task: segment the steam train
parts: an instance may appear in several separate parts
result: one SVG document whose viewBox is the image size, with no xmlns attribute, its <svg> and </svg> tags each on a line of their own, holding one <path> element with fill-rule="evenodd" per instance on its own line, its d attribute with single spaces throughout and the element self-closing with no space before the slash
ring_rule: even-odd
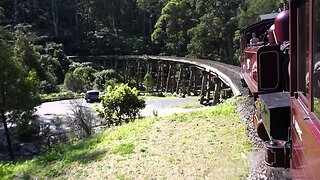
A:
<svg viewBox="0 0 320 180">
<path fill-rule="evenodd" d="M 281 12 L 274 16 L 271 14 L 267 15 L 259 22 L 246 28 L 241 31 L 241 78 L 242 84 L 248 88 L 255 101 L 255 112 L 253 120 L 258 136 L 264 141 L 265 153 L 265 161 L 267 165 L 274 167 L 279 167 L 290 168 L 290 174 L 293 179 L 320 179 L 320 0 L 290 0 L 288 9 Z"/>
</svg>

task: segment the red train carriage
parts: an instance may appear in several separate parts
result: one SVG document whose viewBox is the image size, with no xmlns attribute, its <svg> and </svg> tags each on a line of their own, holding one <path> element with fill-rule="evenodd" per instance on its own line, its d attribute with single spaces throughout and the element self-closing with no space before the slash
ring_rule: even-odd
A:
<svg viewBox="0 0 320 180">
<path fill-rule="evenodd" d="M 243 84 L 247 85 L 256 100 L 256 113 L 254 117 L 254 121 L 258 134 L 265 142 L 266 156 L 266 162 L 269 166 L 290 168 L 291 174 L 293 179 L 320 179 L 320 0 L 291 0 L 289 10 L 281 13 L 274 19 L 274 25 L 266 20 L 249 27 L 242 31 L 242 70 Z M 260 41 L 253 41 L 252 36 L 254 31 Z"/>
</svg>

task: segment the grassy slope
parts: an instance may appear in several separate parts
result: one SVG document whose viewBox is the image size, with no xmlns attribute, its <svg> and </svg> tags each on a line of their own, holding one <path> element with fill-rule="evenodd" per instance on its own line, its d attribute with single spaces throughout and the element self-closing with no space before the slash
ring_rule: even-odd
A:
<svg viewBox="0 0 320 180">
<path fill-rule="evenodd" d="M 217 179 L 237 179 L 244 178 L 247 174 L 248 169 L 246 156 L 250 151 L 251 143 L 247 141 L 246 134 L 246 126 L 241 122 L 240 118 L 235 109 L 235 100 L 229 100 L 218 106 L 211 109 L 166 117 L 147 119 L 143 119 L 115 128 L 106 130 L 103 134 L 99 134 L 85 140 L 71 144 L 59 146 L 45 154 L 31 160 L 18 162 L 14 165 L 8 164 L 0 164 L 0 178 L 26 178 L 30 177 L 34 178 L 81 179 L 85 178 L 92 179 L 132 179 L 139 178 L 148 179 L 152 178 L 183 179 L 187 178 L 196 179 L 202 178 Z"/>
</svg>

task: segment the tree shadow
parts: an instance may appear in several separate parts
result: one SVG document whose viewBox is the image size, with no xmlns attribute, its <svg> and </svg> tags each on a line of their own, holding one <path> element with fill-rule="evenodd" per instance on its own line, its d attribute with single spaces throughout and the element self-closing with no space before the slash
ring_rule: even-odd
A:
<svg viewBox="0 0 320 180">
<path fill-rule="evenodd" d="M 103 155 L 107 153 L 107 151 L 105 150 L 97 150 L 99 151 L 87 152 L 77 153 L 70 156 L 66 161 L 67 163 L 71 163 L 76 162 L 83 164 L 87 164 L 93 161 L 94 161 L 100 160 L 103 156 Z"/>
</svg>

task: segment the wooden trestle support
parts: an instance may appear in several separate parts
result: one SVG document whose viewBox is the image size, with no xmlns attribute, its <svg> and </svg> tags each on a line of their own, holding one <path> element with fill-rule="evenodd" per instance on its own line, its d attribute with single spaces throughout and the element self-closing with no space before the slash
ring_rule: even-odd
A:
<svg viewBox="0 0 320 180">
<path fill-rule="evenodd" d="M 128 82 L 133 79 L 136 81 L 136 89 L 143 90 L 143 81 L 146 73 L 150 73 L 152 75 L 155 85 L 154 92 L 162 93 L 166 92 L 176 94 L 181 97 L 190 96 L 200 96 L 199 100 L 200 104 L 209 105 L 214 105 L 220 102 L 221 98 L 227 98 L 232 96 L 232 90 L 213 72 L 207 72 L 204 68 L 191 64 L 172 61 L 168 61 L 143 58 L 109 58 L 104 58 L 85 60 L 93 62 L 94 66 L 102 66 L 115 69 L 117 71 L 122 71 L 125 81 Z"/>
</svg>

